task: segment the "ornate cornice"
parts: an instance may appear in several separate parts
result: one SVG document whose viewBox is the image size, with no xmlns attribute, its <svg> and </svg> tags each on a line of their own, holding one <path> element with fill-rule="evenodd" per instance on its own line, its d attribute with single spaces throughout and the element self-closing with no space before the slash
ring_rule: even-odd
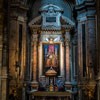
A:
<svg viewBox="0 0 100 100">
<path fill-rule="evenodd" d="M 12 0 L 10 5 L 12 9 L 13 8 L 14 10 L 14 8 L 18 8 L 22 10 L 27 11 L 28 9 L 27 5 L 25 5 L 22 1 L 12 2 Z"/>
<path fill-rule="evenodd" d="M 63 8 L 57 6 L 52 4 L 48 4 L 48 5 L 41 7 L 39 11 L 42 12 L 47 12 L 50 7 L 53 7 L 56 12 L 62 12 L 63 14 Z"/>
<path fill-rule="evenodd" d="M 75 9 L 78 11 L 83 10 L 89 8 L 94 8 L 95 6 L 95 2 L 92 0 L 87 0 L 85 1 L 81 4 L 80 5 L 76 5 Z"/>
<path fill-rule="evenodd" d="M 43 17 L 39 16 L 35 18 L 27 25 L 30 25 L 28 26 L 32 28 L 30 29 L 35 28 L 44 30 L 48 31 L 47 30 L 51 31 L 49 30 L 62 30 L 65 29 L 63 30 L 69 29 L 71 30 L 71 28 L 72 30 L 75 25 L 75 23 L 68 18 L 64 16 L 61 17 L 61 27 L 57 27 L 52 25 L 50 26 L 51 25 L 45 26 L 46 27 L 41 26 L 42 22 L 41 20 L 43 20 L 41 18 Z"/>
</svg>

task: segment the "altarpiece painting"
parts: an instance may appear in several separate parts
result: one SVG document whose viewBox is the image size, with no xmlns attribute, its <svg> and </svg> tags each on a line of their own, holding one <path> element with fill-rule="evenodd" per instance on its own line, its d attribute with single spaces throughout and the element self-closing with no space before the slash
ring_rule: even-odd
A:
<svg viewBox="0 0 100 100">
<path fill-rule="evenodd" d="M 46 71 L 52 67 L 57 73 L 58 76 L 59 74 L 59 60 L 60 58 L 59 53 L 60 49 L 59 44 L 43 44 L 43 67 L 44 65 L 43 69 L 44 75 Z"/>
</svg>

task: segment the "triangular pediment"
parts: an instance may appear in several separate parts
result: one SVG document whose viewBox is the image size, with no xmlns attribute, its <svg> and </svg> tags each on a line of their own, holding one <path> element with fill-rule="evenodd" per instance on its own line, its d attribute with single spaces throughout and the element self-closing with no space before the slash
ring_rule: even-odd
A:
<svg viewBox="0 0 100 100">
<path fill-rule="evenodd" d="M 76 24 L 74 22 L 67 17 L 66 17 L 62 15 L 63 9 L 61 7 L 51 4 L 47 4 L 49 5 L 42 6 L 40 9 L 41 15 L 33 19 L 29 24 L 30 27 L 33 27 L 38 26 L 42 28 L 43 29 L 61 29 L 61 27 L 67 27 L 65 28 L 70 27 L 72 27 Z"/>
<path fill-rule="evenodd" d="M 67 17 L 63 16 L 61 16 L 60 22 L 61 20 L 61 25 L 69 25 L 74 26 L 76 24 L 74 22 Z"/>
<path fill-rule="evenodd" d="M 33 20 L 29 22 L 29 25 L 30 27 L 34 25 L 41 25 L 42 21 L 42 16 L 39 16 L 33 19 Z"/>
<path fill-rule="evenodd" d="M 72 27 L 76 24 L 68 18 L 64 16 L 61 16 L 60 21 L 61 21 L 61 25 L 68 25 Z M 35 25 L 42 25 L 42 16 L 39 16 L 35 18 L 29 23 L 30 28 L 31 27 Z"/>
</svg>

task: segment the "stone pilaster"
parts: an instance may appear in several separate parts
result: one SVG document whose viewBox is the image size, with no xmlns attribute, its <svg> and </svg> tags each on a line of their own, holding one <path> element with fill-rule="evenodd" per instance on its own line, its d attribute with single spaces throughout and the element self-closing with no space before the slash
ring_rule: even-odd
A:
<svg viewBox="0 0 100 100">
<path fill-rule="evenodd" d="M 17 17 L 13 18 L 11 18 L 10 25 L 11 26 L 10 31 L 9 40 L 10 38 L 9 43 L 9 67 L 10 65 L 9 70 L 10 77 L 14 78 L 15 76 L 16 78 L 15 72 L 16 68 L 15 70 L 16 64 L 15 66 L 16 62 L 17 60 L 18 62 L 18 42 L 17 44 L 18 40 L 18 33 L 17 35 L 18 29 L 18 24 Z M 14 42 L 15 41 L 17 42 Z"/>
<path fill-rule="evenodd" d="M 83 67 L 82 62 L 82 33 L 81 35 L 82 31 L 81 33 L 82 27 L 81 26 L 81 22 L 79 20 L 78 25 L 78 68 L 79 66 L 78 71 L 80 73 L 78 73 L 80 80 L 83 76 L 83 68 L 82 65 Z"/>
<path fill-rule="evenodd" d="M 3 37 L 3 20 L 4 16 L 3 12 L 0 12 L 0 77 L 3 75 L 1 74 L 2 70 L 1 72 L 2 64 L 2 57 L 3 47 L 2 49 L 3 45 L 3 41 L 2 43 Z M 0 97 L 1 99 L 2 93 L 2 88 L 1 90 L 2 85 L 1 80 L 3 78 L 0 78 Z M 1 0 L 0 3 L 0 8 L 1 6 L 0 11 L 3 11 L 3 0 Z"/>
<path fill-rule="evenodd" d="M 79 61 L 78 62 L 79 67 L 80 79 L 81 77 L 85 77 L 87 74 L 88 76 L 89 77 L 92 75 L 88 75 L 90 72 L 89 70 L 91 70 L 92 73 L 93 70 L 93 66 L 95 66 L 94 68 L 96 68 L 96 60 L 95 62 L 94 59 L 96 59 L 96 49 L 95 51 L 96 47 L 96 28 L 95 13 L 95 2 L 91 0 L 89 1 L 87 1 L 83 4 L 76 6 L 76 10 L 78 15 L 77 17 L 78 23 L 78 57 Z M 83 32 L 84 31 L 85 33 L 85 41 L 86 39 L 85 44 L 87 46 L 83 47 L 82 45 L 84 40 L 83 39 L 83 35 L 82 37 Z M 83 48 L 86 52 L 86 60 L 87 61 L 83 62 L 84 57 L 83 59 Z M 86 75 L 83 75 L 83 63 L 85 63 L 86 67 Z M 85 26 L 85 30 L 84 30 L 83 30 L 82 25 L 84 24 Z M 91 6 L 91 7 L 89 6 L 90 4 Z M 87 9 L 89 10 L 86 10 Z"/>
<path fill-rule="evenodd" d="M 8 15 L 8 9 L 9 11 L 8 7 L 8 3 L 7 2 L 5 3 L 7 4 L 5 8 L 4 5 L 5 7 L 4 3 L 4 0 L 1 0 L 0 3 L 0 100 L 7 100 L 8 98 L 7 99 L 8 93 L 8 86 L 7 88 L 8 80 L 8 35 L 9 31 L 8 26 L 8 16 L 5 16 L 7 14 Z M 6 7 L 6 11 L 5 10 Z"/>
<path fill-rule="evenodd" d="M 19 1 L 18 2 L 15 0 L 16 1 L 11 1 L 10 4 L 10 13 L 9 11 L 10 17 L 10 27 L 9 42 L 9 95 L 11 94 L 16 95 L 12 92 L 15 91 L 17 96 L 18 96 L 19 99 L 21 95 L 21 94 L 18 93 L 17 90 L 22 90 L 23 86 L 22 88 L 25 76 L 26 58 L 26 17 L 27 7 Z M 24 91 L 20 91 L 22 92 Z"/>
<path fill-rule="evenodd" d="M 86 28 L 87 32 L 87 45 L 88 49 L 87 52 L 87 56 L 88 60 L 87 58 L 88 66 L 88 72 L 87 72 L 89 76 L 87 77 L 92 78 L 94 78 L 94 75 L 97 73 L 95 71 L 97 67 L 96 61 L 97 63 L 96 58 L 96 22 L 95 17 L 93 14 L 91 17 L 90 15 L 87 19 L 87 27 L 86 25 L 87 29 Z"/>
<path fill-rule="evenodd" d="M 91 90 L 93 90 L 92 93 L 95 90 L 93 89 L 89 90 L 88 89 L 88 87 L 93 88 L 92 85 L 95 86 L 95 80 L 94 78 L 96 66 L 96 29 L 95 12 L 95 2 L 92 0 L 86 0 L 85 2 L 80 5 L 77 5 L 76 8 L 77 13 L 78 29 L 77 27 L 78 33 L 78 80 L 79 84 L 81 84 L 83 88 L 85 86 L 85 82 L 87 82 L 88 86 L 86 87 L 85 87 L 84 91 L 87 91 L 87 89 L 90 93 Z M 80 91 L 82 91 L 82 88 L 80 88 Z M 81 97 L 83 98 L 83 92 Z M 90 95 L 86 96 L 89 97 L 89 96 Z M 80 97 L 79 99 L 81 99 Z"/>
<path fill-rule="evenodd" d="M 8 35 L 7 26 L 4 30 L 3 37 L 3 45 L 2 58 L 2 62 L 1 75 L 1 100 L 7 100 L 8 92 L 7 94 L 8 90 L 8 86 L 7 88 L 8 80 Z"/>
<path fill-rule="evenodd" d="M 96 2 L 97 6 L 96 4 L 97 8 L 97 38 L 96 36 L 97 40 L 97 58 L 98 64 L 97 62 L 98 70 L 97 83 L 97 100 L 100 100 L 100 0 L 97 0 L 97 4 Z"/>
</svg>

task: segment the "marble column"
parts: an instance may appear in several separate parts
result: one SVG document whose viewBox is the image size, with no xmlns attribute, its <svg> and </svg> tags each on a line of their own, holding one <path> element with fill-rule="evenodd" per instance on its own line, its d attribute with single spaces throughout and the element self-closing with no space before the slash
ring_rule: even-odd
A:
<svg viewBox="0 0 100 100">
<path fill-rule="evenodd" d="M 32 78 L 33 78 L 31 84 L 31 85 L 33 89 L 37 89 L 38 85 L 37 78 L 37 52 L 38 54 L 37 45 L 37 34 L 33 34 L 32 37 L 33 41 L 32 39 L 32 59 L 31 57 L 32 61 L 32 75 L 33 73 Z"/>
<path fill-rule="evenodd" d="M 65 47 L 66 53 L 66 82 L 69 82 L 70 80 L 70 54 L 69 41 L 66 41 L 65 43 L 66 49 Z"/>
<path fill-rule="evenodd" d="M 37 81 L 36 77 L 37 78 L 36 74 L 37 76 L 37 35 L 33 35 L 33 39 L 34 37 L 33 42 L 33 66 L 32 64 L 33 68 L 33 82 L 36 82 Z"/>
<path fill-rule="evenodd" d="M 38 55 L 39 59 L 39 77 L 43 75 L 42 68 L 43 68 L 42 64 L 43 66 L 42 61 L 43 61 L 42 58 L 42 42 L 39 43 L 38 51 L 39 57 Z"/>
<path fill-rule="evenodd" d="M 64 47 L 62 42 L 60 45 L 60 76 L 64 77 Z"/>
<path fill-rule="evenodd" d="M 66 53 L 65 57 L 66 61 L 65 60 L 66 64 L 66 69 L 65 67 L 66 71 L 66 75 L 65 86 L 68 90 L 69 89 L 71 88 L 71 85 L 70 80 L 71 82 L 70 75 L 71 77 L 70 73 L 71 74 L 70 61 L 70 37 L 69 30 L 67 30 L 65 36 L 65 51 L 66 49 L 65 55 Z"/>
<path fill-rule="evenodd" d="M 7 86 L 8 82 L 8 43 L 9 29 L 8 27 L 9 23 L 8 24 L 9 20 L 8 22 L 9 17 L 8 13 L 9 11 L 9 9 L 7 1 L 5 1 L 5 4 L 3 0 L 0 0 L 0 100 L 8 100 L 8 84 Z M 6 5 L 8 6 L 4 7 L 6 3 Z M 8 16 L 4 16 L 7 14 Z M 4 14 L 5 12 L 6 14 Z"/>
</svg>

